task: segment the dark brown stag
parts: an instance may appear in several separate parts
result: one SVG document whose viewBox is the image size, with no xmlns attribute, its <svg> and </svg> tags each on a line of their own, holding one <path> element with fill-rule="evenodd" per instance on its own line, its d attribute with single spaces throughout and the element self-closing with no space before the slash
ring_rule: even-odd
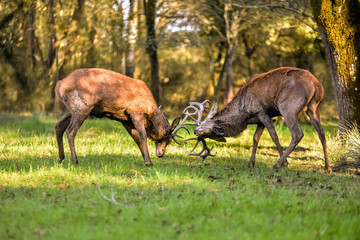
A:
<svg viewBox="0 0 360 240">
<path fill-rule="evenodd" d="M 160 109 L 158 108 L 151 92 L 144 82 L 104 69 L 79 69 L 70 74 L 69 76 L 57 83 L 55 91 L 57 95 L 65 105 L 68 111 L 65 117 L 56 124 L 55 128 L 59 151 L 59 162 L 61 163 L 65 157 L 63 145 L 63 135 L 66 130 L 71 152 L 71 156 L 74 163 L 79 163 L 75 152 L 74 139 L 78 130 L 88 116 L 92 116 L 100 118 L 105 117 L 114 120 L 120 121 L 137 144 L 141 152 L 146 165 L 152 165 L 148 150 L 147 141 L 147 136 L 156 143 L 156 156 L 161 157 L 164 155 L 166 146 L 172 141 L 172 132 L 179 123 L 180 118 L 175 119 L 171 125 Z"/>
<path fill-rule="evenodd" d="M 206 119 L 202 122 L 194 129 L 194 133 L 201 139 L 210 138 L 220 141 L 225 141 L 225 137 L 233 137 L 238 135 L 245 130 L 248 124 L 258 124 L 253 139 L 253 147 L 251 157 L 248 166 L 253 167 L 255 163 L 255 156 L 258 143 L 265 127 L 266 127 L 279 152 L 280 157 L 272 168 L 278 168 L 285 164 L 287 158 L 303 137 L 303 133 L 298 120 L 298 116 L 300 112 L 305 111 L 310 119 L 318 134 L 323 147 L 325 163 L 325 171 L 332 172 L 328 162 L 326 142 L 324 131 L 320 123 L 319 105 L 323 98 L 324 92 L 322 85 L 309 71 L 301 69 L 289 67 L 283 67 L 261 74 L 256 75 L 249 79 L 233 99 L 224 109 L 217 113 L 217 104 L 215 103 Z M 287 149 L 283 151 L 278 139 L 272 119 L 277 116 L 282 116 L 291 132 L 292 138 L 291 142 Z"/>
</svg>

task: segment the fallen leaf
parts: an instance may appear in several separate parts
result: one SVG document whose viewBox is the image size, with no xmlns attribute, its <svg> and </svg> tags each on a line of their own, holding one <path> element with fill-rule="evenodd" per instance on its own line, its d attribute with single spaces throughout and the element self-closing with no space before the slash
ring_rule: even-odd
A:
<svg viewBox="0 0 360 240">
<path fill-rule="evenodd" d="M 169 208 L 167 207 L 159 207 L 158 209 L 161 211 L 165 211 Z"/>
<path fill-rule="evenodd" d="M 39 227 L 34 230 L 34 231 L 39 234 L 42 235 L 43 235 L 47 232 L 45 228 L 41 228 Z"/>
</svg>

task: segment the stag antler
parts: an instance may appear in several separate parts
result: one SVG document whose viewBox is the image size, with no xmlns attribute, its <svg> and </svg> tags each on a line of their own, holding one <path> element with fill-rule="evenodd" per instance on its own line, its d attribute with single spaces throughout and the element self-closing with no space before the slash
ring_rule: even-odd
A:
<svg viewBox="0 0 360 240">
<path fill-rule="evenodd" d="M 178 131 L 183 128 L 190 134 L 190 132 L 186 125 L 191 126 L 199 126 L 201 123 L 202 116 L 204 111 L 208 111 L 209 107 L 204 105 L 211 102 L 209 100 L 205 100 L 205 101 L 201 103 L 197 102 L 190 102 L 189 106 L 185 108 L 183 112 L 185 115 L 182 121 L 178 126 L 173 132 L 173 136 L 172 137 L 174 141 L 180 145 L 180 143 L 174 138 L 177 137 L 184 138 L 176 134 Z M 215 154 L 211 154 L 211 150 L 212 150 L 214 146 L 213 145 L 210 149 L 207 145 L 204 139 L 200 137 L 198 137 L 194 138 L 187 139 L 184 141 L 196 140 L 198 140 L 197 141 L 194 147 L 191 151 L 191 153 L 187 155 L 190 156 L 199 156 L 202 158 L 202 162 L 205 161 L 206 157 L 210 156 L 214 158 Z M 200 142 L 203 148 L 199 153 L 192 153 L 196 148 L 198 146 L 199 142 Z M 195 122 L 193 123 L 185 123 L 185 121 L 189 118 Z M 207 118 L 211 116 L 207 116 Z"/>
<path fill-rule="evenodd" d="M 194 147 L 188 155 L 189 156 L 200 156 L 203 162 L 205 161 L 206 157 L 210 156 L 213 157 L 217 155 L 215 154 L 211 154 L 211 152 L 214 147 L 213 145 L 210 149 L 207 145 L 204 139 L 200 137 L 195 137 L 197 138 L 191 138 L 186 140 L 186 141 L 193 140 L 197 140 L 197 141 Z M 199 153 L 192 153 L 196 148 L 198 146 L 199 142 L 200 142 L 203 148 Z M 206 152 L 203 154 L 201 153 Z"/>
<path fill-rule="evenodd" d="M 201 122 L 201 120 L 203 112 L 209 109 L 205 104 L 210 102 L 208 101 L 210 100 L 205 100 L 205 101 L 201 103 L 195 102 L 190 102 L 190 105 L 183 110 L 183 114 L 185 114 L 184 118 L 183 118 L 181 123 L 178 126 L 173 132 L 172 134 L 172 138 L 176 143 L 180 145 L 180 144 L 176 139 L 175 137 L 184 138 L 176 133 L 181 129 L 185 129 L 190 135 L 190 132 L 186 125 L 190 126 L 194 126 L 194 125 L 198 126 Z M 188 118 L 192 119 L 195 123 L 185 123 L 185 122 Z M 196 114 L 197 118 L 194 118 Z M 194 111 L 189 111 L 189 110 L 193 110 Z"/>
</svg>

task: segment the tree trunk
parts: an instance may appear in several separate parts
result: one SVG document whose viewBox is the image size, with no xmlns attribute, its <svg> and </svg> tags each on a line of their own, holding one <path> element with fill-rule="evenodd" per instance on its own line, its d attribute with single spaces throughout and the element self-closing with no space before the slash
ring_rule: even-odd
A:
<svg viewBox="0 0 360 240">
<path fill-rule="evenodd" d="M 225 67 L 226 77 L 226 84 L 224 98 L 224 103 L 225 105 L 229 103 L 232 99 L 234 95 L 233 92 L 233 82 L 232 78 L 233 68 L 233 58 L 236 48 L 237 43 L 234 43 L 228 50 L 227 56 L 228 55 L 227 63 Z"/>
<path fill-rule="evenodd" d="M 128 46 L 126 54 L 126 75 L 133 78 L 134 77 L 135 63 L 135 50 L 137 37 L 138 17 L 138 0 L 130 0 L 130 9 L 128 25 L 128 31 L 127 35 L 128 39 Z"/>
<path fill-rule="evenodd" d="M 249 76 L 250 78 L 253 74 L 252 69 L 252 57 L 255 52 L 255 51 L 257 47 L 256 43 L 255 45 L 251 47 L 247 38 L 245 31 L 242 31 L 242 38 L 244 45 L 245 49 L 245 54 L 247 58 L 248 63 L 247 67 Z"/>
<path fill-rule="evenodd" d="M 224 62 L 221 69 L 218 79 L 217 84 L 215 90 L 215 100 L 218 101 L 219 99 L 219 95 L 221 91 L 221 89 L 223 85 L 223 80 L 226 72 L 226 68 L 228 60 L 228 56 L 229 57 L 227 53 L 228 53 L 228 48 L 229 48 L 227 44 L 226 45 L 226 49 L 225 47 L 226 52 Z"/>
<path fill-rule="evenodd" d="M 159 66 L 157 52 L 157 47 L 155 29 L 156 6 L 156 0 L 147 0 L 149 1 L 144 0 L 144 6 L 146 19 L 147 29 L 147 52 L 149 56 L 150 67 L 151 75 L 151 81 L 150 88 L 155 99 L 158 104 L 161 104 L 161 85 L 159 75 Z"/>
<path fill-rule="evenodd" d="M 75 37 L 77 35 L 82 24 L 81 23 L 83 20 L 83 16 L 85 0 L 77 0 L 77 5 L 75 9 L 70 23 L 69 26 L 70 31 L 66 34 L 65 38 L 72 40 L 71 37 Z M 62 62 L 63 63 L 59 63 L 59 72 L 60 78 L 65 78 L 68 73 L 65 69 L 66 66 L 72 56 L 72 53 L 70 49 L 70 45 L 71 41 L 68 41 L 67 46 L 65 46 L 65 49 L 64 58 Z"/>
<path fill-rule="evenodd" d="M 29 17 L 25 31 L 24 38 L 27 39 L 28 43 L 27 48 L 27 55 L 29 59 L 30 57 L 31 63 L 31 68 L 33 68 L 36 66 L 35 51 L 35 25 L 34 27 L 35 19 L 35 10 L 36 4 L 35 2 L 31 2 L 29 8 L 28 17 Z"/>
<path fill-rule="evenodd" d="M 55 59 L 55 46 L 56 38 L 55 21 L 54 2 L 54 0 L 49 0 L 48 3 L 48 17 L 47 21 L 49 33 L 48 46 L 48 51 L 46 63 L 47 67 L 50 69 Z"/>
<path fill-rule="evenodd" d="M 51 77 L 51 69 L 54 62 L 55 61 L 57 61 L 57 51 L 55 47 L 56 39 L 55 19 L 54 4 L 54 0 L 49 0 L 48 3 L 48 17 L 47 21 L 49 33 L 48 40 L 48 49 L 46 63 L 47 73 L 50 75 L 48 76 L 51 80 L 52 77 L 51 98 L 50 102 L 46 108 L 47 112 L 51 112 L 52 111 L 54 113 L 56 109 L 55 106 L 55 87 L 56 83 L 59 79 L 58 73 L 58 69 L 56 69 L 55 75 Z"/>
<path fill-rule="evenodd" d="M 92 68 L 96 67 L 97 61 L 97 54 L 95 46 L 96 44 L 95 42 L 96 30 L 93 25 L 88 31 L 90 44 L 90 47 L 87 53 L 86 60 L 86 67 L 88 67 Z M 93 21 L 96 22 L 96 19 Z"/>
<path fill-rule="evenodd" d="M 83 19 L 83 16 L 85 0 L 77 0 L 77 5 L 73 14 L 70 24 L 70 26 L 72 25 L 73 26 L 68 28 L 72 30 L 70 31 L 66 34 L 65 38 L 71 39 L 71 38 L 76 36 L 78 34 L 79 30 L 81 27 L 81 23 Z M 59 51 L 56 52 L 56 76 L 55 81 L 57 81 L 63 78 L 68 74 L 69 74 L 65 69 L 65 68 L 72 56 L 72 53 L 69 46 L 71 41 L 68 41 L 67 46 L 65 46 L 64 60 L 60 63 L 59 60 Z M 54 99 L 54 115 L 58 115 L 64 112 L 64 108 L 63 104 L 57 99 Z M 55 88 L 56 82 L 54 82 L 53 88 Z"/>
<path fill-rule="evenodd" d="M 321 38 L 323 43 L 333 82 L 335 89 L 338 108 L 340 132 L 344 129 L 343 126 L 348 126 L 349 123 L 360 123 L 360 33 L 360 0 L 350 0 L 339 1 L 323 0 L 311 0 L 311 4 L 316 22 L 317 22 Z"/>
<path fill-rule="evenodd" d="M 233 67 L 233 57 L 236 50 L 239 34 L 240 13 L 238 9 L 234 10 L 231 0 L 225 2 L 224 9 L 224 17 L 226 29 L 227 46 L 228 46 L 226 54 L 225 68 L 226 78 L 226 84 L 224 98 L 224 104 L 228 103 L 232 100 L 233 96 L 233 83 L 232 79 Z"/>
</svg>

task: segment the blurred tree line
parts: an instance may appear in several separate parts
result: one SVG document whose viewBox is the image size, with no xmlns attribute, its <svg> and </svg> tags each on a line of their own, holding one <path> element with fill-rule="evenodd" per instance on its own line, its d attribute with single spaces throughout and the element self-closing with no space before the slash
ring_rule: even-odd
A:
<svg viewBox="0 0 360 240">
<path fill-rule="evenodd" d="M 56 82 L 78 68 L 89 67 L 106 68 L 145 81 L 152 91 L 156 100 L 169 113 L 179 112 L 191 101 L 200 101 L 209 98 L 226 104 L 233 97 L 239 87 L 252 75 L 283 66 L 293 66 L 308 69 L 322 82 L 325 88 L 325 106 L 330 117 L 335 117 L 334 96 L 324 49 L 313 13 L 310 1 L 289 0 L 113 0 L 3 0 L 0 5 L 0 111 L 40 111 L 52 113 L 56 105 L 54 90 Z M 313 7 L 316 1 L 312 1 Z"/>
</svg>

